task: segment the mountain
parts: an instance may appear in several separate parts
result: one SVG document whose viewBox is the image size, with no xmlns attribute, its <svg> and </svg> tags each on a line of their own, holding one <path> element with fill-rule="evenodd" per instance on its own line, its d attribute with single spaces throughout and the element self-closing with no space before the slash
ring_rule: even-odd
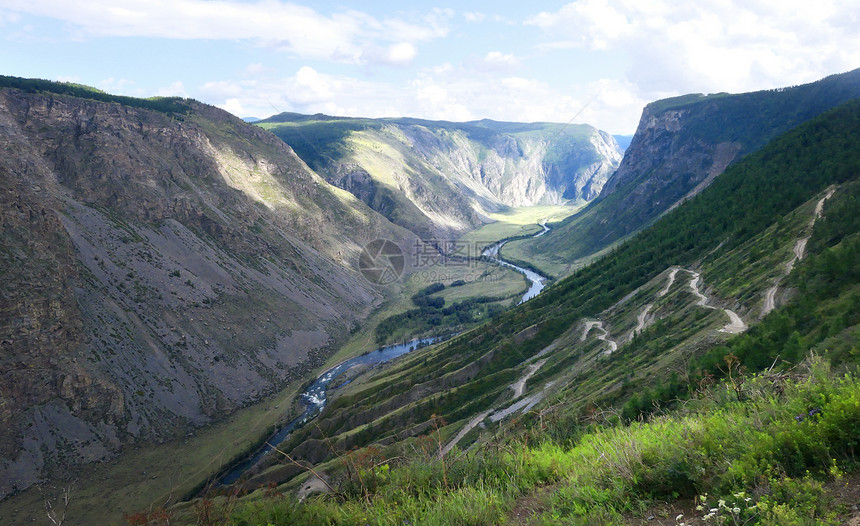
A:
<svg viewBox="0 0 860 526">
<path fill-rule="evenodd" d="M 860 69 L 842 74 L 834 75 L 813 83 L 794 87 L 741 94 L 689 95 L 653 102 L 644 109 L 638 128 L 619 168 L 603 187 L 599 197 L 583 210 L 560 225 L 553 236 L 520 243 L 520 257 L 539 258 L 568 264 L 601 250 L 637 231 L 679 203 L 704 189 L 731 164 L 761 147 L 778 135 L 842 103 L 860 96 Z"/>
<path fill-rule="evenodd" d="M 843 469 L 856 478 L 855 448 L 860 420 L 860 381 L 843 370 L 856 370 L 860 328 L 860 223 L 856 212 L 860 189 L 860 101 L 851 101 L 778 136 L 726 169 L 712 184 L 603 257 L 548 288 L 540 296 L 447 343 L 416 352 L 329 395 L 327 411 L 280 446 L 286 460 L 271 459 L 244 482 L 246 490 L 271 483 L 271 489 L 239 502 L 235 516 L 254 524 L 342 521 L 495 524 L 516 520 L 517 509 L 543 522 L 637 523 L 671 501 L 692 515 L 697 503 L 752 497 L 741 506 L 757 505 L 766 524 L 786 524 L 786 517 L 822 517 L 842 486 Z M 339 492 L 337 499 L 308 499 L 301 503 L 280 492 L 302 489 L 302 498 L 315 487 Z M 792 500 L 797 486 L 817 488 L 813 502 Z"/>
<path fill-rule="evenodd" d="M 621 151 L 612 136 L 588 126 L 545 123 L 509 123 L 486 120 L 463 123 L 414 119 L 360 119 L 284 113 L 256 123 L 282 138 L 315 170 L 333 184 L 349 191 L 394 222 L 415 232 L 425 239 L 450 239 L 485 222 L 487 213 L 510 207 L 587 201 L 595 198 L 621 159 Z"/>
<path fill-rule="evenodd" d="M 349 193 L 332 186 L 309 169 L 280 139 L 223 111 L 192 100 L 117 97 L 74 85 L 2 76 L 0 86 L 0 228 L 3 243 L 0 252 L 0 339 L 3 349 L 0 388 L 0 498 L 94 461 L 110 460 L 128 444 L 179 438 L 289 384 L 323 362 L 382 299 L 382 293 L 354 270 L 362 245 L 381 237 L 409 247 L 416 237 L 382 217 Z"/>
</svg>

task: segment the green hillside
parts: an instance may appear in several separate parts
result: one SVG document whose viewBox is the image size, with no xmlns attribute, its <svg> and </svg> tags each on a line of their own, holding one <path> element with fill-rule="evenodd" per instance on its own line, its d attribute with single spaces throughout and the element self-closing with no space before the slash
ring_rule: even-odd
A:
<svg viewBox="0 0 860 526">
<path fill-rule="evenodd" d="M 720 523 L 807 524 L 844 520 L 851 513 L 840 485 L 856 480 L 856 447 L 860 433 L 860 388 L 854 376 L 860 335 L 860 235 L 856 213 L 860 171 L 860 101 L 838 107 L 781 136 L 729 168 L 711 186 L 599 260 L 549 288 L 537 298 L 445 344 L 413 353 L 374 375 L 363 377 L 332 395 L 324 415 L 293 435 L 280 448 L 292 458 L 311 461 L 336 492 L 298 503 L 277 493 L 296 489 L 310 477 L 284 460 L 257 472 L 254 481 L 273 481 L 274 487 L 239 501 L 217 496 L 212 505 L 236 506 L 233 516 L 237 524 L 498 524 L 502 523 L 573 524 L 639 523 L 654 515 L 669 524 L 713 520 Z M 779 289 L 775 311 L 763 308 L 770 287 Z"/>
</svg>

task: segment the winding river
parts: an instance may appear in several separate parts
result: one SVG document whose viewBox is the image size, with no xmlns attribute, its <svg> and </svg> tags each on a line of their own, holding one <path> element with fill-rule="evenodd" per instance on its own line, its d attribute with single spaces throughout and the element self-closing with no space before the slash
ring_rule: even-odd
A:
<svg viewBox="0 0 860 526">
<path fill-rule="evenodd" d="M 503 240 L 492 245 L 484 249 L 482 256 L 496 262 L 501 265 L 509 268 L 524 275 L 530 283 L 529 287 L 518 304 L 521 304 L 538 295 L 546 285 L 547 277 L 540 274 L 529 269 L 524 268 L 504 260 L 500 256 L 500 250 L 509 240 Z M 540 225 L 544 229 L 532 237 L 539 237 L 547 233 L 550 229 L 546 225 L 546 219 Z"/>
<path fill-rule="evenodd" d="M 443 341 L 453 335 L 445 337 L 433 337 L 413 340 L 405 343 L 386 346 L 342 362 L 321 374 L 301 395 L 305 408 L 302 414 L 268 438 L 266 443 L 245 460 L 220 477 L 217 482 L 221 485 L 227 485 L 236 481 L 249 469 L 255 465 L 278 445 L 294 430 L 302 426 L 320 414 L 325 407 L 327 401 L 326 388 L 334 380 L 355 366 L 364 365 L 374 365 L 386 362 L 422 347 Z"/>
<path fill-rule="evenodd" d="M 258 463 L 291 433 L 319 415 L 325 407 L 327 400 L 326 389 L 330 383 L 353 367 L 364 365 L 374 365 L 386 362 L 419 348 L 446 340 L 454 335 L 416 339 L 405 343 L 386 346 L 342 362 L 321 374 L 301 395 L 305 408 L 301 415 L 269 437 L 264 445 L 242 462 L 232 467 L 217 479 L 217 485 L 227 485 L 234 483 L 247 471 Z M 545 286 L 547 278 L 533 271 L 503 260 L 499 255 L 500 249 L 508 240 L 493 244 L 484 250 L 482 256 L 524 275 L 530 283 L 529 287 L 518 304 L 525 302 L 539 294 Z M 544 229 L 533 237 L 542 236 L 550 230 L 544 221 L 541 225 Z"/>
</svg>

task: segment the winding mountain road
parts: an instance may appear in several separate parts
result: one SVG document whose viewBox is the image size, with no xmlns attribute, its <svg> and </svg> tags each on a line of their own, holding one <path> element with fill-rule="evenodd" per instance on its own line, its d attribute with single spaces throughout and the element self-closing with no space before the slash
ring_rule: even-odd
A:
<svg viewBox="0 0 860 526">
<path fill-rule="evenodd" d="M 817 203 L 807 228 L 807 231 L 810 235 L 798 239 L 793 248 L 793 256 L 786 264 L 784 273 L 775 280 L 775 284 L 766 291 L 764 302 L 760 316 L 762 318 L 775 308 L 775 300 L 780 281 L 786 277 L 793 269 L 794 265 L 804 257 L 806 246 L 810 238 L 812 229 L 817 219 L 821 217 L 823 213 L 823 208 L 825 201 L 831 197 L 835 191 L 832 187 Z"/>
<path fill-rule="evenodd" d="M 632 341 L 638 333 L 644 329 L 647 319 L 648 314 L 653 306 L 653 304 L 647 304 L 637 317 L 637 327 L 631 331 L 628 337 L 628 341 Z M 677 267 L 671 267 L 667 282 L 664 288 L 657 292 L 657 297 L 659 298 L 665 296 L 669 291 L 674 283 L 676 275 L 680 269 Z"/>
<path fill-rule="evenodd" d="M 439 458 L 442 458 L 449 453 L 464 436 L 486 418 L 489 414 L 493 412 L 493 409 L 489 409 L 479 414 L 471 419 L 458 433 L 453 439 L 442 448 L 439 454 Z"/>
<path fill-rule="evenodd" d="M 658 292 L 658 296 L 661 297 L 665 296 L 669 291 L 675 280 L 677 274 L 680 269 L 677 267 L 672 267 L 670 272 L 666 286 Z"/>
<path fill-rule="evenodd" d="M 523 394 L 526 382 L 536 373 L 538 369 L 546 363 L 547 359 L 543 359 L 529 365 L 527 373 L 511 386 L 514 391 L 514 399 L 520 398 Z"/>
<path fill-rule="evenodd" d="M 645 326 L 646 319 L 648 314 L 653 306 L 653 304 L 647 304 L 637 317 L 637 326 L 630 333 L 628 337 L 628 341 L 632 341 L 635 337 Z"/>
<path fill-rule="evenodd" d="M 515 402 L 504 409 L 489 409 L 473 417 L 439 452 L 439 458 L 444 458 L 466 434 L 488 417 L 495 423 L 518 411 L 527 412 L 544 398 L 544 390 L 541 391 Z M 542 359 L 530 365 L 525 374 L 508 387 L 514 389 L 514 401 L 523 395 L 526 383 L 548 359 Z M 550 382 L 545 385 L 544 389 L 551 387 L 554 382 Z"/>
<path fill-rule="evenodd" d="M 719 330 L 732 334 L 737 334 L 746 331 L 748 327 L 738 314 L 731 310 L 727 309 L 722 309 L 725 314 L 729 317 L 730 323 Z M 716 307 L 707 305 L 709 298 L 702 293 L 699 288 L 699 283 L 701 279 L 699 273 L 691 270 L 686 270 L 691 274 L 692 278 L 690 282 L 690 287 L 693 293 L 698 299 L 695 305 L 714 310 L 720 310 Z"/>
<path fill-rule="evenodd" d="M 602 333 L 597 335 L 598 339 L 607 343 L 610 348 L 604 354 L 611 354 L 616 351 L 618 347 L 617 343 L 609 339 L 609 333 L 604 327 L 602 321 L 593 320 L 585 322 L 585 328 L 580 341 L 585 341 L 590 330 L 595 327 Z"/>
</svg>

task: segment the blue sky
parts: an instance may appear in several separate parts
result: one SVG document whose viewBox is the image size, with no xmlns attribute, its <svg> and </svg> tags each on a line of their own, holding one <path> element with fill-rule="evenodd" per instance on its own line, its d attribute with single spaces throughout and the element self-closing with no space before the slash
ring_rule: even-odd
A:
<svg viewBox="0 0 860 526">
<path fill-rule="evenodd" d="M 581 0 L 574 2 L 492 2 L 464 1 L 286 2 L 279 0 L 0 0 L 0 74 L 80 82 L 114 93 L 138 96 L 185 95 L 226 109 L 237 115 L 263 117 L 283 111 L 371 117 L 404 116 L 460 121 L 487 118 L 516 121 L 584 122 L 613 133 L 632 134 L 646 102 L 685 93 L 740 92 L 798 84 L 860 67 L 860 0 L 745 0 L 700 0 L 691 3 L 666 0 Z"/>
</svg>

